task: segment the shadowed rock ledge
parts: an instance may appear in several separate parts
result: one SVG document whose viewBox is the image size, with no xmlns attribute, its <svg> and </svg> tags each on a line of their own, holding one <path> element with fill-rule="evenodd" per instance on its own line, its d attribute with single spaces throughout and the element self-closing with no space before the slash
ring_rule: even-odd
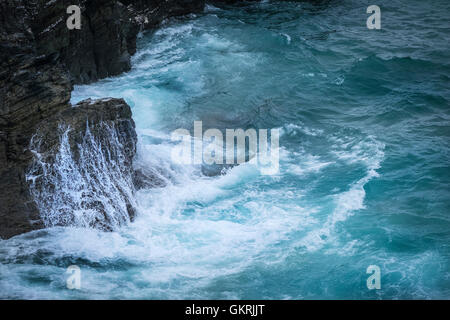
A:
<svg viewBox="0 0 450 320">
<path fill-rule="evenodd" d="M 129 106 L 122 99 L 103 99 L 96 101 L 85 101 L 73 107 L 70 103 L 72 83 L 86 83 L 126 71 L 130 68 L 130 56 L 136 52 L 136 36 L 140 29 L 156 27 L 164 18 L 202 11 L 205 1 L 183 0 L 124 1 L 102 0 L 55 1 L 41 0 L 0 0 L 0 238 L 6 238 L 49 225 L 41 213 L 43 206 L 36 198 L 45 191 L 57 190 L 59 181 L 51 175 L 45 178 L 36 163 L 36 155 L 40 153 L 48 166 L 55 163 L 61 150 L 63 133 L 67 132 L 68 144 L 74 163 L 79 162 L 80 152 L 88 132 L 94 143 L 99 143 L 104 155 L 118 155 L 105 159 L 120 169 L 115 173 L 131 178 L 132 162 L 135 152 L 136 136 Z M 92 219 L 85 224 L 107 230 L 134 217 L 133 204 L 127 200 L 128 186 L 116 186 L 117 196 L 123 196 L 126 204 L 126 216 L 119 217 L 118 221 L 111 221 L 111 217 L 107 216 L 105 206 L 116 206 L 113 200 L 98 204 L 88 199 L 88 195 L 78 203 L 71 204 L 87 210 L 97 210 Z M 66 8 L 71 4 L 79 5 L 82 10 L 82 30 L 68 30 L 65 23 L 67 18 Z M 56 219 L 55 225 L 69 224 L 78 217 L 63 212 L 61 220 Z M 112 134 L 120 143 L 120 150 L 116 150 L 108 143 Z M 56 192 L 52 201 L 64 195 Z M 39 198 L 45 202 L 51 200 Z"/>
</svg>

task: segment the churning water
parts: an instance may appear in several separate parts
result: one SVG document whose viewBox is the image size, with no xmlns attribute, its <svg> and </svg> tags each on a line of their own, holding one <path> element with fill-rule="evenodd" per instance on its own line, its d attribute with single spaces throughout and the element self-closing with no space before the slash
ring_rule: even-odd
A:
<svg viewBox="0 0 450 320">
<path fill-rule="evenodd" d="M 78 86 L 73 93 L 73 103 L 86 98 L 124 97 L 131 106 L 139 137 L 136 167 L 152 171 L 155 187 L 140 190 L 135 195 L 137 214 L 135 221 L 108 232 L 82 227 L 53 227 L 0 241 L 0 298 L 263 298 L 284 299 L 311 298 L 450 298 L 450 81 L 449 1 L 378 1 L 382 11 L 381 30 L 368 30 L 366 8 L 372 3 L 349 1 L 323 1 L 313 5 L 305 2 L 265 2 L 219 9 L 208 5 L 204 14 L 168 21 L 158 31 L 142 35 L 131 72 L 87 86 Z M 170 133 L 177 128 L 192 129 L 194 120 L 202 120 L 204 128 L 280 128 L 280 173 L 270 176 L 262 175 L 255 165 L 245 164 L 229 169 L 218 175 L 204 173 L 200 166 L 177 165 L 172 162 Z M 71 265 L 79 265 L 81 272 L 81 290 L 67 290 L 65 270 Z M 368 290 L 366 269 L 371 264 L 381 268 L 381 290 Z M 45 203 L 43 215 L 50 218 L 54 208 Z M 67 181 L 61 181 L 60 186 L 71 186 Z M 87 190 L 96 190 L 94 186 L 86 185 Z"/>
</svg>

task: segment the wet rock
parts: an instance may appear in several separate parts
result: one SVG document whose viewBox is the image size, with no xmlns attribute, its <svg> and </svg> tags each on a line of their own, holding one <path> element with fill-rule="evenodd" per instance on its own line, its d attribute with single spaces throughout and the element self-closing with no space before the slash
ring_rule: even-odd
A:
<svg viewBox="0 0 450 320">
<path fill-rule="evenodd" d="M 123 99 L 108 99 L 92 100 L 88 99 L 58 113 L 46 120 L 41 122 L 31 140 L 30 149 L 34 155 L 33 161 L 28 169 L 26 179 L 30 182 L 29 189 L 38 207 L 45 226 L 64 226 L 91 227 L 108 231 L 114 230 L 132 220 L 135 215 L 133 176 L 133 161 L 136 151 L 137 138 L 130 108 Z"/>
<path fill-rule="evenodd" d="M 43 225 L 34 202 L 30 196 L 27 183 L 25 177 L 27 168 L 32 159 L 32 154 L 28 149 L 30 139 L 40 121 L 68 107 L 72 88 L 68 74 L 56 59 L 54 55 L 37 55 L 34 36 L 29 26 L 29 15 L 22 2 L 17 0 L 5 0 L 0 2 L 0 237 L 4 238 L 42 227 Z"/>
<path fill-rule="evenodd" d="M 101 149 L 97 155 L 107 157 L 110 165 L 119 167 L 113 173 L 131 177 L 132 160 L 135 150 L 136 137 L 129 107 L 121 100 L 84 101 L 73 108 L 70 104 L 72 83 L 87 83 L 106 77 L 115 75 L 130 69 L 130 56 L 136 52 L 136 37 L 140 28 L 152 28 L 168 17 L 202 11 L 205 1 L 183 0 L 126 1 L 104 0 L 60 0 L 56 1 L 40 0 L 1 0 L 0 5 L 0 238 L 6 238 L 49 225 L 40 212 L 39 205 L 58 200 L 58 196 L 66 196 L 61 192 L 61 185 L 51 183 L 42 176 L 36 176 L 36 154 L 42 154 L 47 168 L 53 168 L 61 149 L 61 127 L 72 128 L 67 132 L 68 148 L 73 156 L 74 169 L 83 159 L 79 146 L 90 146 L 86 139 L 87 131 Z M 94 220 L 88 220 L 87 224 L 107 230 L 134 216 L 133 204 L 128 199 L 129 187 L 110 184 L 122 202 L 107 198 L 108 189 L 98 191 L 105 201 L 90 199 L 88 193 L 81 197 L 81 203 L 71 203 L 93 213 Z M 66 24 L 68 5 L 80 5 L 82 13 L 82 30 L 68 30 Z M 64 225 L 79 217 L 62 212 L 62 219 L 55 217 L 55 225 Z M 116 209 L 122 213 L 115 222 L 108 212 Z M 118 152 L 116 144 L 111 144 L 111 137 L 117 138 L 121 146 Z M 32 144 L 41 136 L 39 150 Z M 36 195 L 45 197 L 36 202 Z M 98 190 L 86 188 L 92 193 Z M 38 190 L 49 191 L 47 195 Z M 63 200 L 72 201 L 69 196 Z"/>
<path fill-rule="evenodd" d="M 134 171 L 133 180 L 134 187 L 138 190 L 143 189 L 148 189 L 152 188 L 165 187 L 167 183 L 162 177 L 162 175 L 154 172 L 152 168 L 139 168 Z"/>
</svg>

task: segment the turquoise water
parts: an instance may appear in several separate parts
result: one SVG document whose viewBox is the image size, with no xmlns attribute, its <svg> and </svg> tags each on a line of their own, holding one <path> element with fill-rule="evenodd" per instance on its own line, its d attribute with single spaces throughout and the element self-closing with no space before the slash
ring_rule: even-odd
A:
<svg viewBox="0 0 450 320">
<path fill-rule="evenodd" d="M 72 96 L 73 103 L 89 97 L 124 97 L 131 106 L 139 137 L 136 166 L 151 169 L 160 182 L 158 187 L 140 190 L 136 195 L 137 217 L 134 222 L 111 233 L 74 227 L 50 228 L 0 241 L 0 298 L 53 298 L 238 299 L 386 299 L 450 298 L 450 292 L 450 30 L 448 1 L 377 1 L 382 13 L 381 30 L 368 30 L 366 26 L 366 7 L 374 3 L 362 1 L 323 1 L 315 5 L 302 2 L 264 2 L 224 8 L 208 7 L 203 14 L 168 21 L 158 31 L 141 35 L 131 72 L 87 86 L 76 86 Z M 192 129 L 194 120 L 203 120 L 203 128 L 280 128 L 280 173 L 271 176 L 262 175 L 255 165 L 245 164 L 224 170 L 221 174 L 206 174 L 202 166 L 178 165 L 172 162 L 170 133 L 177 128 Z M 366 285 L 368 265 L 378 265 L 381 271 L 381 290 L 369 290 Z M 66 268 L 75 264 L 81 268 L 81 290 L 68 290 Z"/>
</svg>

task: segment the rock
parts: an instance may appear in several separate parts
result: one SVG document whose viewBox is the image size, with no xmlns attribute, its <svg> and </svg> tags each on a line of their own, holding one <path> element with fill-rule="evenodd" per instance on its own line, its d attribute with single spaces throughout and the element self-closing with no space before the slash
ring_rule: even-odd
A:
<svg viewBox="0 0 450 320">
<path fill-rule="evenodd" d="M 109 0 L 83 1 L 60 0 L 47 5 L 48 0 L 39 0 L 26 3 L 28 10 L 33 13 L 30 26 L 35 37 L 39 54 L 57 54 L 62 62 L 66 65 L 75 83 L 88 83 L 103 78 L 119 74 L 130 69 L 130 56 L 136 52 L 136 38 L 139 28 L 132 18 L 131 12 L 119 1 Z M 66 21 L 69 16 L 66 12 L 67 7 L 75 3 L 81 7 L 81 30 L 69 30 L 66 25 Z"/>
<path fill-rule="evenodd" d="M 44 0 L 0 0 L 0 238 L 6 238 L 49 225 L 67 225 L 82 217 L 58 209 L 58 204 L 54 205 L 54 213 L 59 215 L 52 223 L 41 209 L 61 196 L 72 205 L 91 212 L 93 219 L 86 219 L 86 225 L 109 230 L 134 217 L 134 210 L 129 195 L 133 188 L 132 160 L 135 150 L 136 137 L 129 107 L 121 100 L 84 101 L 73 108 L 70 104 L 72 83 L 86 83 L 117 74 L 130 69 L 130 56 L 136 52 L 136 37 L 139 29 L 154 27 L 167 17 L 202 11 L 205 0 L 135 0 L 131 1 L 99 0 L 54 1 Z M 80 154 L 95 145 L 100 148 L 92 154 L 106 160 L 111 167 L 118 168 L 111 173 L 125 177 L 125 185 L 111 184 L 112 190 L 98 186 L 98 195 L 102 196 L 104 201 L 95 200 L 85 192 L 79 203 L 70 198 L 70 192 L 63 194 L 61 182 L 56 175 L 63 145 L 71 156 L 70 164 L 74 170 L 85 165 L 91 165 L 91 169 L 99 169 L 90 153 Z M 82 10 L 82 30 L 68 30 L 66 26 L 67 7 L 73 4 L 79 5 Z M 80 174 L 79 186 L 84 184 L 89 192 L 97 192 L 84 182 L 96 178 L 86 170 L 85 174 Z M 120 213 L 117 218 L 108 214 L 114 208 Z M 41 169 L 36 162 L 36 155 L 41 155 Z M 106 179 L 113 178 L 98 171 L 98 175 Z M 111 138 L 117 139 L 120 144 L 111 144 Z M 38 175 L 48 168 L 48 175 Z M 59 125 L 70 129 L 62 132 Z M 68 190 L 76 191 L 69 183 Z M 121 201 L 111 198 L 116 195 Z"/>
<path fill-rule="evenodd" d="M 42 54 L 58 54 L 59 58 L 67 67 L 75 83 L 89 83 L 104 78 L 117 75 L 131 68 L 130 57 L 136 52 L 136 38 L 140 29 L 156 27 L 160 22 L 169 17 L 203 11 L 205 0 L 126 0 L 122 1 L 110 0 L 81 0 L 77 1 L 67 0 L 52 1 L 44 0 L 26 2 L 27 10 L 33 13 L 30 25 L 33 33 L 36 37 L 38 52 Z M 82 15 L 81 20 L 82 25 L 81 30 L 68 30 L 66 23 L 68 16 L 65 9 L 72 4 L 80 5 Z"/>
<path fill-rule="evenodd" d="M 5 0 L 0 3 L 0 150 L 0 237 L 4 238 L 35 229 L 43 226 L 39 213 L 28 191 L 28 185 L 25 179 L 26 170 L 32 159 L 32 155 L 28 148 L 31 137 L 40 121 L 68 107 L 72 88 L 68 74 L 56 59 L 54 55 L 42 56 L 37 54 L 34 37 L 29 27 L 29 16 L 20 0 Z"/>
<path fill-rule="evenodd" d="M 156 188 L 163 187 L 167 186 L 167 182 L 163 179 L 161 175 L 154 171 L 150 168 L 139 168 L 134 171 L 133 180 L 134 187 L 138 190 L 143 189 Z"/>
<path fill-rule="evenodd" d="M 29 189 L 38 207 L 45 226 L 63 226 L 92 227 L 108 231 L 113 230 L 132 220 L 135 214 L 133 175 L 133 161 L 136 151 L 137 138 L 130 108 L 123 99 L 109 99 L 92 100 L 88 99 L 58 113 L 41 123 L 31 141 L 30 148 L 34 155 L 34 159 L 27 172 L 26 180 L 30 182 Z"/>
<path fill-rule="evenodd" d="M 205 1 L 203 0 L 149 0 L 121 0 L 133 13 L 135 20 L 141 27 L 141 29 L 147 29 L 154 28 L 160 24 L 164 20 L 171 17 L 180 16 L 193 13 L 198 13 L 202 12 L 205 6 Z"/>
</svg>

